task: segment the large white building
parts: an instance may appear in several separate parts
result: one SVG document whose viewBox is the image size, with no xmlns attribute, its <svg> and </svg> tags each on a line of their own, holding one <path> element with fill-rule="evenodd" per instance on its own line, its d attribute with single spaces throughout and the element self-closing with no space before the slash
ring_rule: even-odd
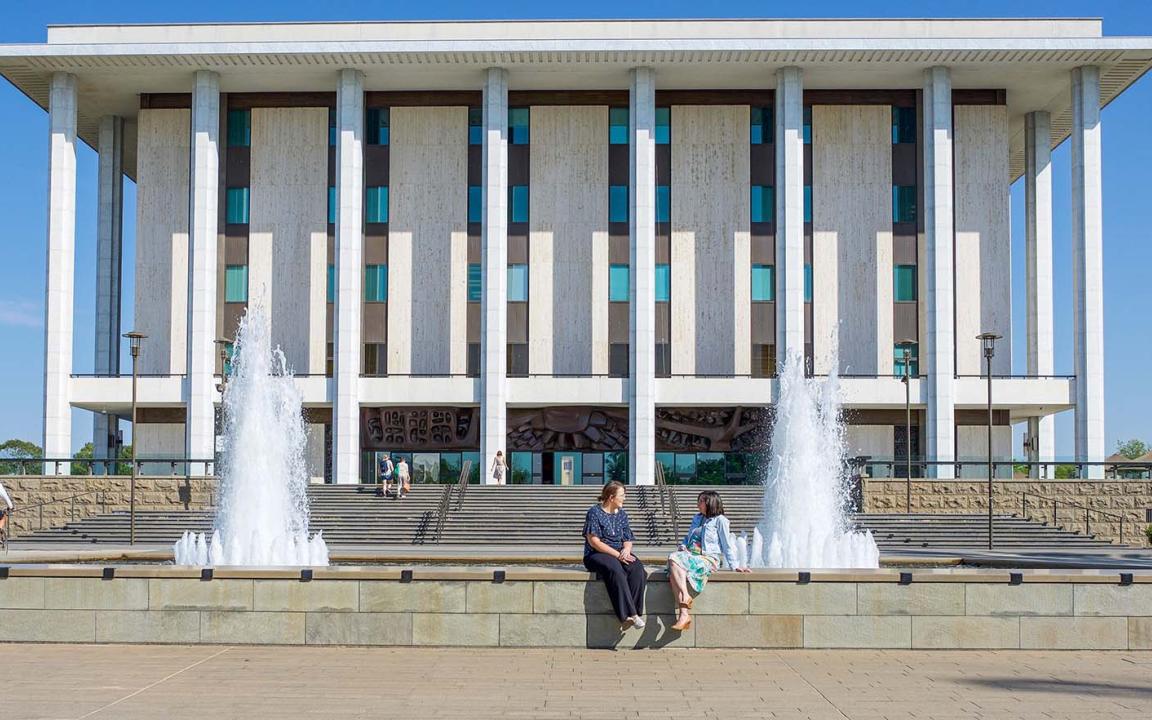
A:
<svg viewBox="0 0 1152 720">
<path fill-rule="evenodd" d="M 1032 458 L 1053 458 L 1053 414 L 1074 409 L 1077 459 L 1104 459 L 1100 109 L 1152 66 L 1152 38 L 1102 37 L 1100 20 L 795 20 L 467 22 L 52 26 L 45 44 L 0 46 L 0 73 L 50 114 L 44 434 L 45 456 L 69 455 L 71 408 L 91 409 L 98 457 L 129 412 L 130 379 L 119 372 L 121 272 L 135 272 L 135 330 L 144 332 L 136 441 L 140 457 L 212 459 L 221 362 L 214 341 L 233 337 L 238 319 L 253 303 L 265 307 L 306 401 L 313 475 L 344 483 L 370 476 L 374 451 L 410 452 L 420 480 L 451 479 L 465 459 L 487 468 L 498 449 L 510 455 L 513 481 L 598 482 L 609 476 L 650 484 L 658 458 L 674 480 L 737 482 L 750 475 L 774 398 L 777 360 L 803 355 L 816 375 L 840 371 L 853 452 L 888 459 L 905 453 L 902 339 L 916 340 L 911 366 L 912 452 L 944 478 L 986 453 L 986 392 L 979 332 L 1002 334 L 994 359 L 995 454 L 1011 456 L 1011 423 L 1027 423 Z M 1012 363 L 1009 185 L 1023 174 L 1027 187 L 1027 363 Z M 1072 143 L 1073 288 L 1053 297 L 1051 148 Z M 99 152 L 98 208 L 97 268 L 74 268 L 77 140 Z M 72 374 L 74 273 L 97 276 L 95 377 Z M 1053 302 L 1075 304 L 1075 377 L 1053 375 Z M 135 258 L 120 257 L 123 222 L 136 222 Z M 135 217 L 123 217 L 123 176 L 137 183 Z"/>
</svg>

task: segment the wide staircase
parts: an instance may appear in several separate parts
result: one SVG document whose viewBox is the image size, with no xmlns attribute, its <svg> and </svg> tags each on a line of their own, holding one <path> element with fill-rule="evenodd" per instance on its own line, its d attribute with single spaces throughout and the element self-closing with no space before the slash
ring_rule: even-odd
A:
<svg viewBox="0 0 1152 720">
<path fill-rule="evenodd" d="M 311 531 L 322 531 L 329 545 L 408 545 L 433 544 L 538 546 L 543 547 L 579 547 L 584 516 L 599 492 L 599 486 L 469 486 L 417 485 L 404 500 L 377 497 L 372 486 L 310 486 Z M 987 548 L 987 514 L 960 515 L 857 514 L 852 518 L 857 528 L 870 530 L 882 550 Z M 666 493 L 657 486 L 629 486 L 626 506 L 639 546 L 674 546 L 694 515 L 697 494 L 707 486 L 668 486 Z M 1010 515 L 994 517 L 994 538 L 997 549 L 1081 548 L 1108 547 L 1108 541 Z M 129 539 L 129 515 L 123 511 L 87 517 L 57 528 L 15 538 L 20 543 L 126 544 Z M 174 542 L 184 531 L 207 532 L 212 528 L 212 511 L 138 511 L 136 518 L 136 543 L 165 544 Z M 734 532 L 750 532 L 760 518 L 763 489 L 755 486 L 727 486 L 719 488 Z"/>
</svg>

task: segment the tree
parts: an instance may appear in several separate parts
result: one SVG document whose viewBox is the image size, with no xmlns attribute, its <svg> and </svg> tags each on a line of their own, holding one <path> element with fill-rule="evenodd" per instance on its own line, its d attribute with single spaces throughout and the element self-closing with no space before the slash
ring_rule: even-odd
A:
<svg viewBox="0 0 1152 720">
<path fill-rule="evenodd" d="M 39 446 L 31 442 L 18 439 L 9 439 L 0 445 L 0 475 L 26 474 L 30 470 L 34 473 L 38 473 L 39 469 L 35 467 L 35 463 L 11 462 L 14 460 L 43 458 L 43 451 Z"/>
<path fill-rule="evenodd" d="M 1133 460 L 1149 452 L 1151 448 L 1141 440 L 1133 438 L 1125 441 L 1121 441 L 1117 442 L 1116 453 Z"/>
</svg>

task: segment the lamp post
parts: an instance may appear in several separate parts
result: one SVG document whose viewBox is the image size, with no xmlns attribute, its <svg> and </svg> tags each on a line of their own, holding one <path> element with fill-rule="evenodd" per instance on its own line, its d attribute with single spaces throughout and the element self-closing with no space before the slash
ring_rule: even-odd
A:
<svg viewBox="0 0 1152 720">
<path fill-rule="evenodd" d="M 987 436 L 987 484 L 988 506 L 988 549 L 993 549 L 993 462 L 992 436 L 993 422 L 992 389 L 992 359 L 995 353 L 995 342 L 1003 336 L 990 332 L 986 332 L 976 336 L 982 343 L 986 369 L 987 383 L 987 405 L 988 413 Z"/>
<path fill-rule="evenodd" d="M 129 340 L 132 363 L 131 407 L 132 427 L 133 436 L 131 450 L 130 511 L 130 523 L 129 544 L 134 546 L 135 536 L 135 490 L 138 473 L 137 456 L 138 437 L 137 432 L 137 361 L 139 356 L 142 340 L 148 336 L 136 331 L 131 331 L 122 335 Z"/>
<path fill-rule="evenodd" d="M 917 344 L 915 340 L 906 339 L 897 344 L 901 348 L 904 372 L 901 380 L 905 386 L 906 393 L 906 415 L 905 438 L 906 462 L 906 513 L 910 515 L 910 484 L 912 476 L 912 449 L 911 426 L 910 395 L 911 363 L 912 350 Z"/>
<path fill-rule="evenodd" d="M 214 341 L 219 350 L 220 365 L 221 373 L 221 381 L 217 388 L 221 395 L 221 403 L 216 415 L 216 421 L 217 429 L 215 434 L 218 435 L 222 432 L 223 418 L 223 400 L 227 382 L 227 365 L 229 357 L 229 352 L 233 342 L 224 336 Z M 214 451 L 214 466 L 216 460 Z M 207 476 L 207 467 L 205 473 Z"/>
</svg>

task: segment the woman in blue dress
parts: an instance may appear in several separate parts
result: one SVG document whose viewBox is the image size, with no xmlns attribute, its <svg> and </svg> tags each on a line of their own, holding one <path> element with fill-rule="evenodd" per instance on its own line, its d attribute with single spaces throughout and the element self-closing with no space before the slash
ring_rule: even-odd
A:
<svg viewBox="0 0 1152 720">
<path fill-rule="evenodd" d="M 598 502 L 588 510 L 583 530 L 585 541 L 583 562 L 588 571 L 598 574 L 605 584 L 613 608 L 622 625 L 630 625 L 640 628 L 645 626 L 643 603 L 646 581 L 646 572 L 643 564 L 632 552 L 634 536 L 630 527 L 627 513 L 623 509 L 625 489 L 623 484 L 613 481 L 603 486 Z"/>
<path fill-rule="evenodd" d="M 669 579 L 673 594 L 678 603 L 678 618 L 672 629 L 681 631 L 690 628 L 692 623 L 689 611 L 694 603 L 689 588 L 699 594 L 703 589 L 710 575 L 721 567 L 722 562 L 738 572 L 751 572 L 746 568 L 739 568 L 734 551 L 729 542 L 730 524 L 725 514 L 722 501 L 718 492 L 709 490 L 700 493 L 698 497 L 698 513 L 694 516 L 691 525 L 678 550 L 670 555 L 668 563 Z"/>
</svg>

